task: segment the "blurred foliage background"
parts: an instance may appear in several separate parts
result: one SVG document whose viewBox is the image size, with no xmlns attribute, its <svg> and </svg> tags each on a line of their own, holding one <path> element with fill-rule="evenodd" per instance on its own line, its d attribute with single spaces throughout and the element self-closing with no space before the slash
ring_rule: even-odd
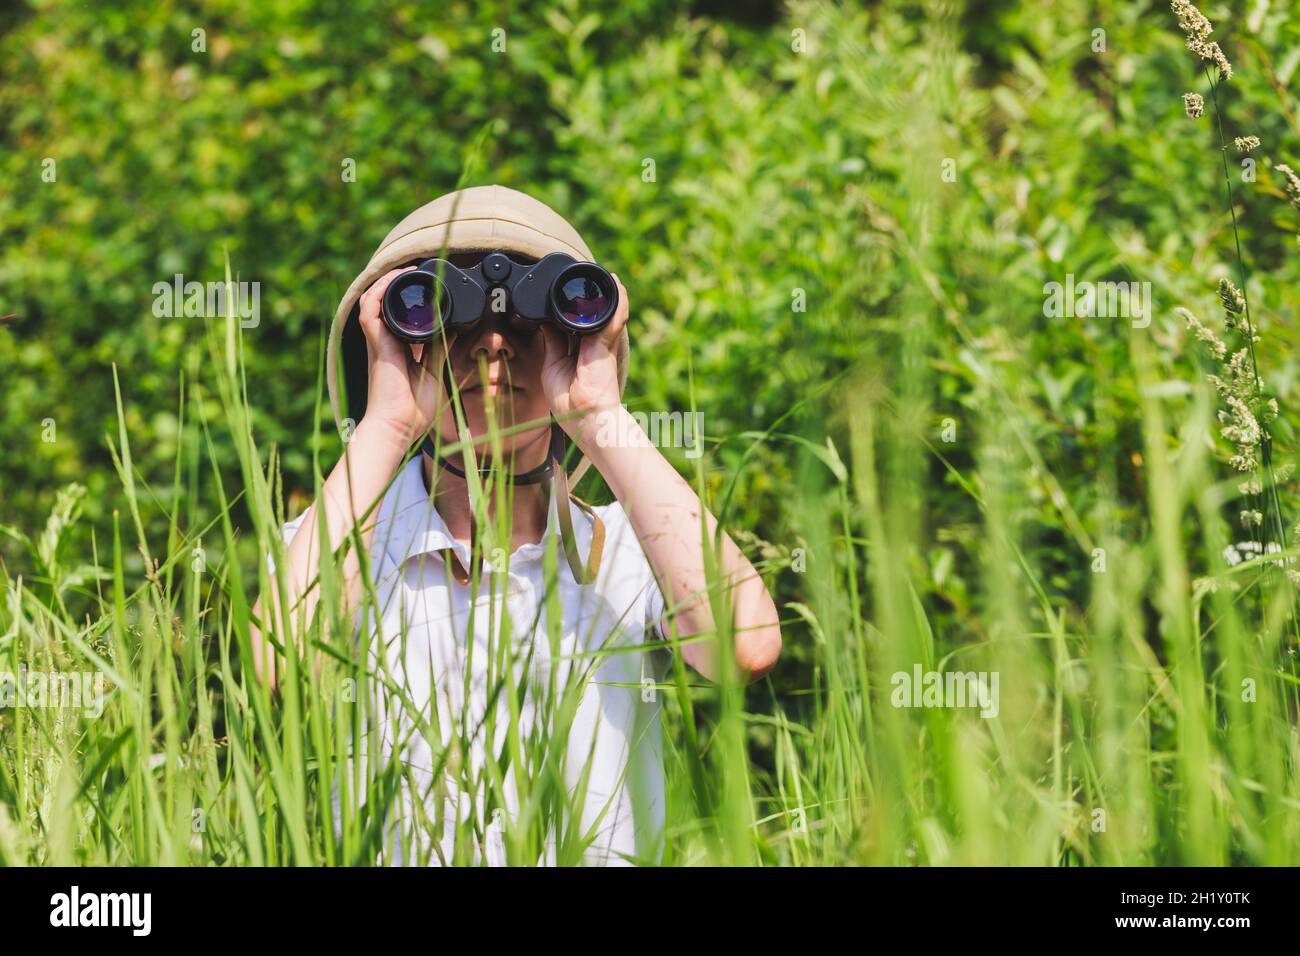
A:
<svg viewBox="0 0 1300 956">
<path fill-rule="evenodd" d="M 967 3 L 481 2 L 312 4 L 298 0 L 84 3 L 30 0 L 0 12 L 0 450 L 0 522 L 37 532 L 65 483 L 89 487 L 77 550 L 109 525 L 122 493 L 104 437 L 117 427 L 111 366 L 118 366 L 133 454 L 165 523 L 182 380 L 202 380 L 202 321 L 152 316 L 155 281 L 223 279 L 226 252 L 239 279 L 261 282 L 261 324 L 243 335 L 258 441 L 280 450 L 291 514 L 308 504 L 311 424 L 320 414 L 327 459 L 341 449 L 318 378 L 325 333 L 340 295 L 390 227 L 414 207 L 454 187 L 469 146 L 482 134 L 484 151 L 470 183 L 501 183 L 535 194 L 574 221 L 601 262 L 621 275 L 632 297 L 631 408 L 704 411 L 713 502 L 735 480 L 724 521 L 752 555 L 769 559 L 779 605 L 809 600 L 789 556 L 804 547 L 811 563 L 843 561 L 834 541 L 806 541 L 800 515 L 840 504 L 811 447 L 848 447 L 846 409 L 902 362 L 918 363 L 924 388 L 896 425 L 934 444 L 920 524 L 927 551 L 872 558 L 911 561 L 935 630 L 978 640 L 979 565 L 980 507 L 946 469 L 971 470 L 979 436 L 997 432 L 988 407 L 1014 408 L 1025 473 L 1010 519 L 1067 618 L 1088 604 L 1094 502 L 1104 484 L 1123 507 L 1109 518 L 1122 537 L 1145 538 L 1148 500 L 1130 345 L 1144 337 L 1172 396 L 1204 373 L 1174 305 L 1213 314 L 1215 285 L 1230 269 L 1233 242 L 1212 115 L 1188 119 L 1181 94 L 1206 86 L 1165 2 Z M 1284 409 L 1275 429 L 1280 459 L 1295 458 L 1297 221 L 1272 164 L 1300 161 L 1293 79 L 1300 60 L 1300 13 L 1280 0 L 1204 4 L 1237 75 L 1221 89 L 1226 136 L 1258 134 L 1257 177 L 1247 182 L 1230 154 L 1265 381 Z M 1045 318 L 1043 285 L 1076 278 L 1152 282 L 1150 328 L 1114 318 Z M 772 685 L 779 695 L 809 686 L 810 641 L 793 629 Z M 751 446 L 739 436 L 775 425 L 805 440 Z M 0 559 L 21 574 L 26 552 L 0 537 Z M 577 493 L 605 500 L 595 472 Z M 233 453 L 227 487 L 239 484 Z"/>
</svg>

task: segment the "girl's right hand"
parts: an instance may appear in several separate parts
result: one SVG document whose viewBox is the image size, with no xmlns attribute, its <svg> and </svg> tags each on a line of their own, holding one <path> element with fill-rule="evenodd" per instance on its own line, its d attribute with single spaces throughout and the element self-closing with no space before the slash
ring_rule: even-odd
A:
<svg viewBox="0 0 1300 956">
<path fill-rule="evenodd" d="M 397 275 L 414 270 L 413 266 L 392 271 L 377 279 L 360 298 L 359 319 L 366 340 L 368 357 L 368 394 L 364 420 L 394 435 L 408 445 L 429 431 L 436 420 L 443 394 L 441 371 L 446 352 L 446 345 L 440 336 L 425 345 L 410 344 L 397 338 L 390 332 L 381 315 L 382 298 L 389 284 Z"/>
</svg>

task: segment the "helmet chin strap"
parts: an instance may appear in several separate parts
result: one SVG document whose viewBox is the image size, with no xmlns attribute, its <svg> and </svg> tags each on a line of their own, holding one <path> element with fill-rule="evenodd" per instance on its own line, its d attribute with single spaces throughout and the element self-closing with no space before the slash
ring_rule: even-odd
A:
<svg viewBox="0 0 1300 956">
<path fill-rule="evenodd" d="M 552 424 L 551 444 L 545 461 L 523 473 L 505 475 L 506 479 L 513 485 L 528 485 L 542 483 L 553 476 L 555 460 L 563 454 L 561 445 L 557 456 L 557 444 L 560 440 L 556 426 Z M 462 479 L 466 478 L 466 473 L 437 452 L 431 435 L 426 435 L 421 444 L 421 451 L 433 458 L 441 468 Z M 481 477 L 487 477 L 492 471 L 491 467 L 479 467 L 478 472 Z"/>
</svg>

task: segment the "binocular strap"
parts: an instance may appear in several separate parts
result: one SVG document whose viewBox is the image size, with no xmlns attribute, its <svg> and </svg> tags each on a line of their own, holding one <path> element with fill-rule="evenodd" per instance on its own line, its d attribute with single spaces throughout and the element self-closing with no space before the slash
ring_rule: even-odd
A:
<svg viewBox="0 0 1300 956">
<path fill-rule="evenodd" d="M 605 539 L 605 528 L 603 522 L 590 505 L 569 491 L 567 474 L 562 466 L 555 471 L 552 486 L 552 492 L 562 504 L 557 507 L 562 542 L 570 569 L 576 581 L 583 585 L 594 584 L 598 575 Z M 582 566 L 574 533 L 570 508 L 566 505 L 570 500 L 591 517 L 593 522 L 591 545 L 586 568 Z"/>
</svg>

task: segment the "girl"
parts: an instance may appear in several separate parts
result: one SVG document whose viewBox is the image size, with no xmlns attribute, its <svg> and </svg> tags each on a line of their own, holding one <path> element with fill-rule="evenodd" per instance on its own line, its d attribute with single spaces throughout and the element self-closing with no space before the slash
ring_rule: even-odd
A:
<svg viewBox="0 0 1300 956">
<path fill-rule="evenodd" d="M 742 679 L 755 680 L 771 670 L 782 648 L 777 610 L 761 579 L 731 539 L 724 534 L 711 596 L 700 522 L 712 543 L 717 522 L 621 404 L 629 351 L 627 291 L 619 281 L 616 314 L 601 332 L 578 336 L 544 323 L 532 329 L 491 308 L 470 329 L 411 346 L 391 334 L 380 315 L 384 292 L 394 277 L 425 258 L 441 257 L 467 268 L 494 250 L 526 264 L 554 251 L 593 261 L 578 232 L 546 205 L 515 190 L 485 185 L 448 194 L 412 213 L 389 234 L 341 301 L 329 341 L 327 373 L 335 417 L 355 427 L 318 500 L 283 529 L 288 555 L 253 609 L 265 629 L 290 637 L 274 644 L 254 630 L 260 679 L 275 683 L 278 646 L 296 644 L 321 595 L 314 585 L 323 548 L 336 549 L 355 533 L 368 556 L 364 566 L 355 548 L 342 556 L 343 600 L 391 687 L 375 705 L 383 760 L 398 763 L 404 781 L 389 851 L 396 862 L 657 862 L 662 851 L 664 786 L 656 688 L 676 646 L 685 663 L 712 680 L 728 660 Z M 599 470 L 618 501 L 593 508 L 567 492 L 590 462 Z M 463 440 L 489 437 L 472 447 L 491 491 L 476 513 Z M 509 538 L 484 555 L 476 544 L 476 514 L 496 526 L 507 508 Z M 571 477 L 560 464 L 571 447 L 583 456 Z M 719 629 L 713 608 L 729 607 L 734 626 Z M 730 655 L 720 654 L 718 631 L 734 635 Z M 457 427 L 456 391 L 468 437 Z M 563 545 L 545 559 L 558 530 Z"/>
</svg>

